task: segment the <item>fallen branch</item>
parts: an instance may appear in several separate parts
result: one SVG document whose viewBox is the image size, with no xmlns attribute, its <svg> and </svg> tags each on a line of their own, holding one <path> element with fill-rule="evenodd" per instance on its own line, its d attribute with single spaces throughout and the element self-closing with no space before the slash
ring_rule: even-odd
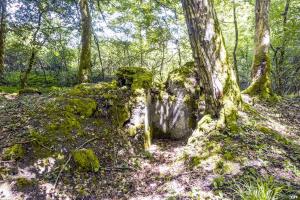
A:
<svg viewBox="0 0 300 200">
<path fill-rule="evenodd" d="M 55 182 L 54 187 L 55 188 L 56 188 L 60 177 L 67 164 L 69 163 L 72 157 L 72 156 L 73 155 L 69 154 L 68 160 L 65 162 L 63 166 L 60 170 Z"/>
</svg>

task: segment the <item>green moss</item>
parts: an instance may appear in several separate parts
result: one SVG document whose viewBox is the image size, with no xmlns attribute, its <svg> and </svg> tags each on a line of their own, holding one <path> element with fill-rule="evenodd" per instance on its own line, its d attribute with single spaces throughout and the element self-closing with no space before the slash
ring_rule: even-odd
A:
<svg viewBox="0 0 300 200">
<path fill-rule="evenodd" d="M 192 156 L 189 161 L 189 167 L 192 168 L 199 166 L 201 163 L 202 158 L 198 156 Z"/>
<path fill-rule="evenodd" d="M 5 160 L 9 160 L 13 159 L 18 160 L 23 158 L 25 153 L 23 146 L 20 144 L 16 144 L 10 147 L 5 149 L 3 153 L 3 159 Z"/>
<path fill-rule="evenodd" d="M 261 131 L 262 133 L 271 135 L 275 140 L 282 143 L 286 145 L 290 145 L 291 143 L 290 141 L 281 135 L 281 134 L 274 130 L 267 127 L 260 125 L 258 125 L 256 126 L 257 130 Z"/>
<path fill-rule="evenodd" d="M 152 140 L 152 132 L 150 130 L 146 130 L 144 136 L 144 148 L 147 149 L 151 146 Z"/>
<path fill-rule="evenodd" d="M 84 117 L 89 117 L 95 112 L 97 105 L 96 101 L 92 100 L 94 99 L 86 98 L 73 98 L 69 99 L 65 99 L 66 103 L 65 110 L 72 113 L 77 114 Z"/>
<path fill-rule="evenodd" d="M 144 68 L 138 67 L 122 67 L 118 69 L 116 73 L 117 78 L 118 86 L 127 86 L 129 87 L 134 91 L 141 88 L 145 88 L 146 89 L 151 87 L 152 85 L 153 74 L 151 72 Z"/>
<path fill-rule="evenodd" d="M 45 112 L 49 120 L 46 125 L 46 129 L 50 134 L 55 135 L 62 135 L 67 136 L 68 139 L 72 139 L 72 135 L 76 132 L 76 133 L 81 134 L 83 130 L 82 129 L 82 121 L 87 118 L 91 117 L 95 113 L 97 106 L 97 102 L 90 98 L 71 98 L 61 97 L 56 99 L 45 107 Z"/>
<path fill-rule="evenodd" d="M 233 152 L 225 152 L 223 156 L 225 160 L 229 160 L 230 161 L 234 159 L 234 157 L 232 153 Z"/>
<path fill-rule="evenodd" d="M 214 189 L 217 189 L 222 187 L 225 183 L 225 178 L 222 176 L 218 177 L 213 180 L 213 185 Z"/>
<path fill-rule="evenodd" d="M 130 137 L 131 136 L 132 137 L 138 134 L 139 130 L 143 130 L 144 129 L 144 125 L 140 125 L 136 126 L 133 126 L 131 127 L 127 130 Z"/>
<path fill-rule="evenodd" d="M 80 170 L 84 171 L 88 171 L 97 172 L 100 168 L 99 160 L 92 149 L 79 149 L 81 150 L 77 150 L 72 153 L 75 164 L 77 165 Z"/>
<path fill-rule="evenodd" d="M 17 190 L 22 191 L 27 189 L 28 188 L 35 187 L 33 186 L 37 185 L 37 182 L 33 180 L 31 180 L 24 178 L 18 178 L 16 181 L 15 187 L 16 185 Z"/>
<path fill-rule="evenodd" d="M 18 93 L 19 89 L 18 87 L 14 86 L 0 86 L 0 92 L 11 93 Z"/>
<path fill-rule="evenodd" d="M 266 100 L 270 99 L 273 95 L 273 93 L 271 87 L 271 82 L 270 75 L 271 67 L 270 58 L 268 54 L 264 52 L 259 52 L 254 56 L 254 61 L 252 67 L 252 71 L 256 71 L 261 67 L 262 63 L 266 63 L 264 73 L 257 78 L 258 79 L 252 80 L 251 84 L 247 89 L 243 91 L 244 94 L 248 94 L 251 96 L 258 96 L 261 100 Z"/>
<path fill-rule="evenodd" d="M 109 113 L 110 113 L 114 124 L 120 127 L 122 127 L 126 121 L 130 118 L 130 112 L 127 104 L 119 105 L 116 103 L 117 104 L 113 105 L 112 106 Z"/>
<path fill-rule="evenodd" d="M 188 82 L 188 78 L 194 75 L 195 73 L 195 66 L 194 62 L 187 62 L 186 64 L 170 72 L 168 79 L 169 80 L 170 80 L 174 83 L 179 85 L 180 86 L 184 87 L 184 84 Z"/>
</svg>

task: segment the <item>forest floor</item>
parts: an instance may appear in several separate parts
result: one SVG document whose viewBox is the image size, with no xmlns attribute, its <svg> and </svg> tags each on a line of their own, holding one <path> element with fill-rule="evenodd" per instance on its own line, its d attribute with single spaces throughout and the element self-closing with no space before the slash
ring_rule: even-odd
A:
<svg viewBox="0 0 300 200">
<path fill-rule="evenodd" d="M 150 199 L 234 199 L 236 185 L 243 182 L 247 169 L 251 174 L 273 176 L 277 182 L 285 187 L 285 199 L 296 199 L 300 197 L 300 97 L 285 97 L 278 103 L 271 105 L 256 102 L 248 111 L 241 111 L 240 116 L 242 123 L 241 128 L 243 132 L 239 137 L 233 136 L 230 141 L 230 148 L 226 150 L 227 159 L 218 162 L 207 159 L 201 162 L 201 167 L 197 167 L 197 159 L 193 161 L 192 166 L 187 163 L 184 153 L 187 147 L 187 141 L 154 140 L 153 144 L 148 151 L 136 156 L 136 164 L 129 167 L 114 167 L 106 166 L 96 174 L 91 172 L 83 174 L 64 172 L 61 176 L 62 182 L 55 188 L 55 181 L 61 165 L 56 166 L 54 161 L 50 158 L 40 166 L 39 161 L 34 164 L 29 162 L 31 154 L 19 160 L 0 160 L 0 199 L 133 199 L 137 200 Z M 32 112 L 38 112 L 37 107 L 51 97 L 47 95 L 33 95 L 19 96 L 15 94 L 0 93 L 0 145 L 1 151 L 5 148 L 17 143 L 27 145 L 26 132 L 29 126 L 34 126 L 30 120 Z M 227 173 L 217 169 L 221 163 L 225 165 L 231 162 L 231 173 Z M 235 160 L 228 157 L 239 157 Z M 256 172 L 248 169 L 253 167 Z M 223 149 L 228 148 L 223 143 Z M 41 174 L 38 170 L 46 172 Z"/>
</svg>

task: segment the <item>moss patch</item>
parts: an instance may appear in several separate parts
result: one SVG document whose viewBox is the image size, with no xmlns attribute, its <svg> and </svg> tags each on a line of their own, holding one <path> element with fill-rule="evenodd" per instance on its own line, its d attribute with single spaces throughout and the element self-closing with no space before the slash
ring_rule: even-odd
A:
<svg viewBox="0 0 300 200">
<path fill-rule="evenodd" d="M 31 188 L 37 185 L 37 182 L 33 180 L 31 180 L 24 178 L 18 178 L 16 181 L 15 185 L 17 190 L 19 191 L 23 191 L 27 189 Z"/>
<path fill-rule="evenodd" d="M 71 98 L 73 99 L 68 99 L 66 103 L 67 103 L 66 107 L 65 108 L 67 112 L 76 113 L 74 114 L 79 114 L 80 116 L 89 117 L 95 112 L 97 105 L 97 104 L 93 99 L 87 98 L 80 98 L 82 99 L 76 98 Z"/>
<path fill-rule="evenodd" d="M 84 171 L 88 171 L 97 172 L 100 168 L 99 160 L 92 149 L 79 149 L 81 150 L 77 150 L 72 153 L 75 164 L 77 165 L 80 170 Z"/>
<path fill-rule="evenodd" d="M 20 144 L 16 144 L 10 147 L 5 149 L 3 153 L 3 159 L 5 160 L 9 160 L 13 159 L 18 160 L 22 158 L 25 154 L 25 152 L 23 146 Z"/>
</svg>

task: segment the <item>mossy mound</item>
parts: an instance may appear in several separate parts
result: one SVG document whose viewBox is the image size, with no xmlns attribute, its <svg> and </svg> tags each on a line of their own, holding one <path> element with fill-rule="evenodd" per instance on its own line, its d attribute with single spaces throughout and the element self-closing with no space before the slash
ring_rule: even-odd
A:
<svg viewBox="0 0 300 200">
<path fill-rule="evenodd" d="M 62 135 L 66 136 L 70 138 L 75 134 L 81 134 L 83 130 L 82 129 L 82 122 L 86 119 L 92 116 L 96 110 L 97 106 L 97 102 L 92 99 L 88 98 L 63 97 L 62 97 L 54 99 L 54 101 L 50 103 L 44 108 L 46 113 L 49 120 L 46 126 L 48 132 L 53 135 Z"/>
<path fill-rule="evenodd" d="M 13 160 L 18 160 L 23 158 L 25 154 L 25 151 L 22 145 L 20 144 L 16 144 L 12 146 L 5 149 L 4 150 L 3 155 L 3 159 L 6 160 L 10 160 L 15 159 Z"/>
<path fill-rule="evenodd" d="M 64 108 L 67 112 L 73 113 L 84 117 L 91 117 L 94 112 L 95 112 L 97 105 L 96 101 L 92 100 L 94 99 L 86 98 L 73 98 L 69 99 L 63 99 L 62 101 L 66 104 Z"/>
<path fill-rule="evenodd" d="M 20 191 L 26 190 L 26 189 L 34 187 L 37 184 L 36 181 L 21 177 L 22 178 L 18 178 L 16 181 L 15 185 L 17 190 Z"/>
<path fill-rule="evenodd" d="M 72 152 L 73 158 L 75 163 L 79 169 L 79 170 L 86 171 L 97 172 L 100 168 L 99 160 L 92 149 L 79 149 L 81 150 L 76 150 Z"/>
</svg>

